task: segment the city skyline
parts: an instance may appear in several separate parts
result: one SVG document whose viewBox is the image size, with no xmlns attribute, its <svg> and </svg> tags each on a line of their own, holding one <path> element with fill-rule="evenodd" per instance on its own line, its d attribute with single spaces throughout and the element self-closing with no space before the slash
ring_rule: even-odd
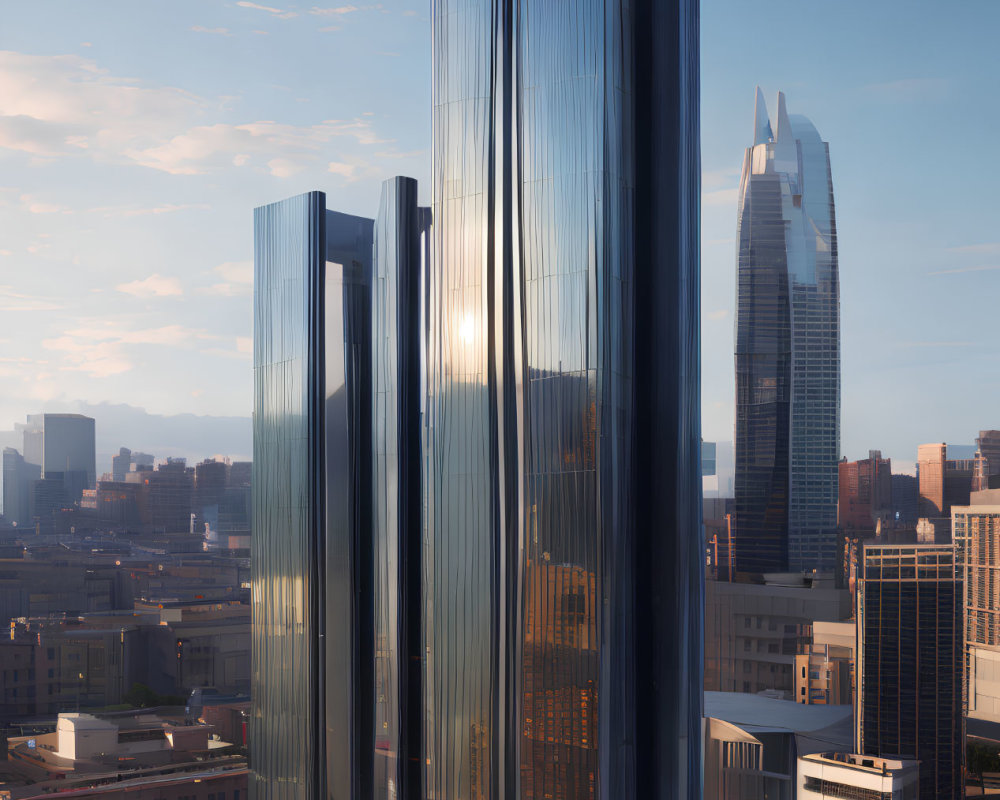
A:
<svg viewBox="0 0 1000 800">
<path fill-rule="evenodd" d="M 16 387 L 0 403 L 0 429 L 37 411 L 58 410 L 75 400 L 128 402 L 154 412 L 249 416 L 250 254 L 245 244 L 252 205 L 321 186 L 338 208 L 361 213 L 375 204 L 380 180 L 403 172 L 428 187 L 430 60 L 428 14 L 421 3 L 385 3 L 380 7 L 188 2 L 139 12 L 120 1 L 98 18 L 74 3 L 54 2 L 5 8 L 9 23 L 0 34 L 0 135 L 3 308 L 9 321 L 0 372 Z M 917 444 L 930 441 L 971 442 L 977 430 L 997 426 L 985 401 L 990 389 L 957 397 L 946 384 L 993 352 L 982 315 L 966 314 L 982 293 L 997 289 L 1000 246 L 989 233 L 991 188 L 974 162 L 999 111 L 978 101 L 987 87 L 989 46 L 976 46 L 1000 11 L 984 3 L 901 18 L 900 5 L 792 14 L 788 2 L 763 15 L 732 1 L 703 6 L 703 415 L 706 440 L 733 440 L 734 225 L 740 155 L 751 130 L 745 114 L 756 82 L 770 95 L 784 87 L 792 105 L 814 121 L 832 147 L 841 239 L 843 326 L 843 455 L 855 460 L 876 447 L 897 464 L 915 461 Z M 787 28 L 780 49 L 755 45 L 777 18 Z M 939 159 L 920 158 L 957 134 L 965 144 Z M 367 66 L 347 82 L 322 79 L 363 59 Z M 834 80 L 823 73 L 831 57 L 851 50 Z M 100 112 L 100 124 L 87 120 L 77 95 Z M 820 22 L 834 34 L 813 41 L 805 33 Z M 861 14 L 867 25 L 847 25 Z"/>
</svg>

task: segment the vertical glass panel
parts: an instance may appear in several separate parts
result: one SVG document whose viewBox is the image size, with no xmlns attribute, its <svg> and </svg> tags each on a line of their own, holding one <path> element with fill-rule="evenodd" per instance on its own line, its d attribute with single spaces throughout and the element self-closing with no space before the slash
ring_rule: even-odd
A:
<svg viewBox="0 0 1000 800">
<path fill-rule="evenodd" d="M 488 0 L 443 0 L 434 4 L 434 130 L 432 266 L 427 279 L 427 395 L 425 425 L 426 523 L 424 633 L 426 643 L 427 797 L 484 800 L 493 797 L 495 732 L 494 708 L 496 655 L 493 643 L 495 591 L 493 466 L 487 356 L 489 337 L 487 254 L 492 245 L 491 166 L 495 137 L 493 73 L 495 53 L 494 4 Z"/>
<path fill-rule="evenodd" d="M 309 193 L 255 210 L 254 385 L 255 394 L 253 483 L 252 592 L 253 607 L 252 648 L 253 689 L 250 758 L 255 796 L 272 800 L 313 797 L 320 768 L 317 747 L 321 708 L 316 701 L 317 667 L 319 663 L 315 574 L 317 537 L 320 529 L 319 444 L 315 436 L 319 421 L 320 350 L 323 252 L 321 247 L 325 198 L 321 193 Z"/>
</svg>

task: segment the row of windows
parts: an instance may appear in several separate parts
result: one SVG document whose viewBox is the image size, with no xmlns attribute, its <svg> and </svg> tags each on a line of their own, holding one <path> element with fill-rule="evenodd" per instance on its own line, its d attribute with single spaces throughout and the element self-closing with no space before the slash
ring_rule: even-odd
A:
<svg viewBox="0 0 1000 800">
<path fill-rule="evenodd" d="M 808 775 L 805 780 L 805 790 L 815 792 L 827 798 L 842 798 L 846 800 L 892 800 L 893 793 L 858 787 L 813 777 Z"/>
</svg>

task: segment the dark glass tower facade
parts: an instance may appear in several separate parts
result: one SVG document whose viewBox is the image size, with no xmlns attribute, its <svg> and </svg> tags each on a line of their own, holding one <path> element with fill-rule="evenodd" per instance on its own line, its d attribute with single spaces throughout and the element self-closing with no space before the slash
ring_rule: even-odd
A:
<svg viewBox="0 0 1000 800">
<path fill-rule="evenodd" d="M 736 339 L 736 462 L 733 558 L 736 571 L 753 573 L 807 569 L 833 569 L 836 561 L 840 399 L 839 290 L 836 227 L 828 146 L 805 117 L 787 114 L 783 94 L 778 95 L 777 124 L 773 131 L 762 96 L 757 89 L 754 145 L 745 151 L 738 212 L 738 285 Z"/>
<path fill-rule="evenodd" d="M 439 2 L 434 3 L 434 221 L 427 298 L 427 367 L 425 503 L 426 797 L 462 799 L 700 797 L 701 563 L 699 488 L 697 3 L 685 2 Z"/>
<path fill-rule="evenodd" d="M 963 796 L 964 731 L 962 714 L 964 639 L 962 623 L 963 588 L 952 545 L 892 546 L 868 544 L 863 547 L 863 565 L 858 587 L 858 638 L 856 744 L 858 754 L 919 759 L 920 797 L 957 800 Z"/>
</svg>

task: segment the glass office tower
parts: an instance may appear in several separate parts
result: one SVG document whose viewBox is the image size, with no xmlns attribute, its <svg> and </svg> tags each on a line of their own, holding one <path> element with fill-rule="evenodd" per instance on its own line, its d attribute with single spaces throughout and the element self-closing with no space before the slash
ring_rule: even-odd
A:
<svg viewBox="0 0 1000 800">
<path fill-rule="evenodd" d="M 863 544 L 861 573 L 858 583 L 857 634 L 857 677 L 856 752 L 868 755 L 919 759 L 920 798 L 955 800 L 964 797 L 963 662 L 963 585 L 953 545 L 880 545 L 873 542 Z"/>
<path fill-rule="evenodd" d="M 427 279 L 427 362 L 424 590 L 426 658 L 426 797 L 455 799 L 700 797 L 701 559 L 699 489 L 697 3 L 680 0 L 568 3 L 437 0 L 434 4 L 434 132 L 432 266 Z"/>
<path fill-rule="evenodd" d="M 787 115 L 784 94 L 778 93 L 777 124 L 772 128 L 759 87 L 756 94 L 755 139 L 744 158 L 738 214 L 738 305 L 736 329 L 736 441 L 735 522 L 732 542 L 735 571 L 755 573 L 835 567 L 836 555 L 840 405 L 839 290 L 836 228 L 828 146 L 805 116 Z"/>
</svg>

